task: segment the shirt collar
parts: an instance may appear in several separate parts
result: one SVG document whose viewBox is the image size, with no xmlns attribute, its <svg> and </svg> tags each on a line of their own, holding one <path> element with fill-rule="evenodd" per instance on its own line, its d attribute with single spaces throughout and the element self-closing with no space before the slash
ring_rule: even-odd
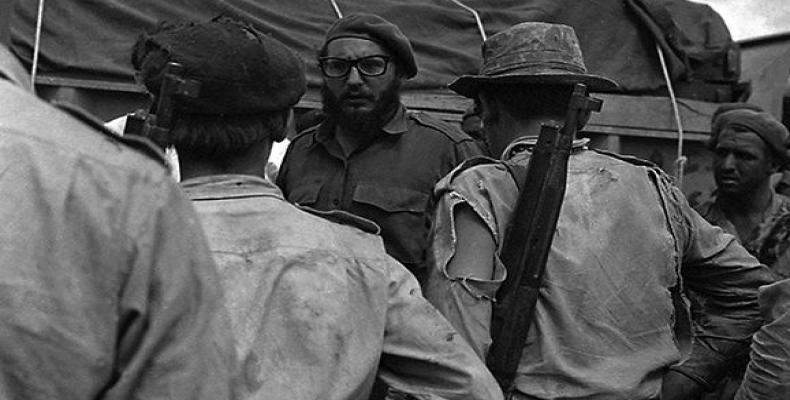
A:
<svg viewBox="0 0 790 400">
<path fill-rule="evenodd" d="M 525 152 L 531 154 L 536 144 L 537 144 L 538 136 L 522 136 L 513 140 L 505 149 L 499 159 L 507 161 L 511 159 L 517 155 Z M 578 138 L 573 140 L 572 145 L 572 152 L 575 153 L 586 149 L 590 139 L 586 138 Z"/>
<path fill-rule="evenodd" d="M 203 200 L 214 200 L 240 198 L 255 197 L 273 197 L 284 201 L 282 193 L 278 187 L 267 180 L 253 175 L 228 175 L 216 175 L 204 176 L 188 179 L 181 182 L 181 186 L 184 191 L 190 200 L 196 201 Z"/>
</svg>

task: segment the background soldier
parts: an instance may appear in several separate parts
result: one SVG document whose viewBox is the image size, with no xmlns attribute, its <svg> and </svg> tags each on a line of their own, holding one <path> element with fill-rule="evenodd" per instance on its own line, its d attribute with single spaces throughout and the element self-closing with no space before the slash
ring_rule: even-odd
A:
<svg viewBox="0 0 790 400">
<path fill-rule="evenodd" d="M 0 397 L 7 399 L 231 399 L 231 376 L 235 360 L 226 318 L 219 300 L 218 277 L 193 210 L 167 173 L 162 156 L 147 142 L 121 138 L 101 131 L 101 125 L 76 111 L 74 117 L 40 101 L 29 90 L 29 78 L 5 45 L 0 42 L 0 299 L 0 363 Z M 4 15 L 13 2 L 2 2 L 0 15 Z"/>
<path fill-rule="evenodd" d="M 761 323 L 756 297 L 758 286 L 771 282 L 770 272 L 752 257 L 729 235 L 710 225 L 691 209 L 682 194 L 659 169 L 646 162 L 588 150 L 578 139 L 569 160 L 567 186 L 529 334 L 521 350 L 522 355 L 513 386 L 508 388 L 516 399 L 559 398 L 661 399 L 684 399 L 717 382 L 726 370 L 730 359 L 748 348 L 748 339 Z M 443 312 L 484 359 L 489 351 L 492 301 L 507 274 L 500 261 L 503 239 L 519 192 L 514 171 L 525 168 L 529 160 L 528 143 L 521 135 L 536 135 L 542 124 L 557 125 L 563 120 L 574 83 L 585 83 L 592 91 L 615 88 L 613 81 L 587 73 L 575 34 L 569 26 L 532 22 L 520 24 L 490 37 L 483 45 L 483 65 L 479 75 L 461 77 L 449 87 L 464 96 L 480 98 L 482 120 L 494 154 L 504 154 L 508 161 L 463 164 L 437 185 L 438 204 L 432 254 L 435 260 L 426 288 L 426 296 Z M 707 301 L 689 356 L 682 362 L 678 340 L 689 334 L 679 296 L 682 288 L 698 291 Z"/>
<path fill-rule="evenodd" d="M 735 236 L 748 251 L 782 277 L 790 277 L 790 255 L 786 252 L 790 241 L 790 198 L 774 192 L 770 176 L 790 164 L 790 155 L 788 151 L 788 130 L 768 113 L 747 108 L 748 104 L 723 105 L 715 114 L 712 124 L 711 138 L 709 146 L 713 153 L 713 170 L 717 188 L 715 198 L 699 207 L 698 211 L 707 220 Z"/>
<path fill-rule="evenodd" d="M 319 55 L 319 62 L 323 75 L 322 98 L 326 120 L 318 126 L 295 138 L 289 149 L 276 181 L 289 201 L 323 210 L 341 209 L 369 219 L 378 224 L 388 252 L 403 264 L 419 278 L 424 274 L 425 251 L 428 241 L 430 197 L 435 183 L 464 159 L 481 153 L 474 140 L 456 128 L 425 114 L 408 112 L 400 101 L 400 89 L 402 82 L 417 75 L 417 68 L 410 42 L 395 25 L 375 15 L 357 13 L 338 20 L 329 29 Z"/>
<path fill-rule="evenodd" d="M 154 91 L 168 60 L 183 63 L 185 78 L 202 82 L 199 98 L 177 100 L 172 131 L 157 141 L 176 147 L 182 169 L 183 187 L 196 206 L 221 272 L 242 372 L 244 397 L 259 399 L 367 399 L 377 375 L 396 391 L 447 399 L 496 399 L 502 396 L 491 374 L 444 318 L 421 295 L 416 280 L 385 252 L 375 224 L 342 212 L 323 214 L 346 224 L 332 223 L 287 203 L 279 189 L 264 178 L 264 164 L 275 141 L 284 139 L 291 109 L 306 90 L 302 62 L 282 44 L 238 22 L 220 19 L 211 23 L 171 27 L 138 41 L 135 60 L 149 89 Z M 233 79 L 236 85 L 212 86 L 209 82 L 224 82 Z M 247 90 L 257 84 L 258 92 Z"/>
</svg>

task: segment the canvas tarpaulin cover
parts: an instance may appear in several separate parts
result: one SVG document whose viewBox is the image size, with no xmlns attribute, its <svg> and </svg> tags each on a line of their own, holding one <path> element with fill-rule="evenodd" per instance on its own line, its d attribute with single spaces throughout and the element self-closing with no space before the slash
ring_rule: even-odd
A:
<svg viewBox="0 0 790 400">
<path fill-rule="evenodd" d="M 154 29 L 159 21 L 206 21 L 220 14 L 245 20 L 289 46 L 306 61 L 309 85 L 316 87 L 321 80 L 315 59 L 325 31 L 337 17 L 330 0 L 82 0 L 78 1 L 47 1 L 44 8 L 38 71 L 49 76 L 133 83 L 134 73 L 130 61 L 131 47 L 140 33 Z M 539 21 L 569 24 L 575 28 L 590 72 L 615 79 L 623 92 L 646 92 L 662 87 L 664 81 L 655 48 L 656 38 L 664 45 L 674 79 L 689 74 L 684 52 L 690 49 L 705 50 L 731 40 L 721 18 L 707 6 L 678 0 L 466 0 L 465 4 L 479 12 L 487 34 L 491 35 L 520 22 Z M 481 37 L 473 15 L 449 0 L 337 0 L 343 14 L 362 12 L 378 14 L 398 25 L 411 40 L 416 53 L 420 73 L 405 85 L 405 90 L 442 90 L 459 75 L 475 73 L 479 66 Z M 13 51 L 27 64 L 31 64 L 38 2 L 18 1 L 12 24 Z M 681 17 L 673 22 L 686 24 L 677 32 L 666 32 L 663 25 L 650 27 L 650 18 L 634 12 L 633 2 L 651 4 Z M 685 36 L 677 41 L 679 32 Z"/>
</svg>

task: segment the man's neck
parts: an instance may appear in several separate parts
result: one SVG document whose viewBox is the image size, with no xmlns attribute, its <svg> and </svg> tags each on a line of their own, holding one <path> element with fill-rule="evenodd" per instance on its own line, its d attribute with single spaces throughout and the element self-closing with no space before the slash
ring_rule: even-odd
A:
<svg viewBox="0 0 790 400">
<path fill-rule="evenodd" d="M 378 137 L 381 133 L 382 128 L 394 117 L 398 110 L 397 108 L 388 113 L 387 117 L 381 120 L 386 122 L 376 124 L 382 126 L 371 126 L 363 128 L 352 128 L 339 123 L 335 125 L 334 130 L 335 137 L 344 155 L 347 157 L 359 149 L 366 147 Z"/>
<path fill-rule="evenodd" d="M 181 179 L 182 181 L 193 178 L 216 175 L 251 175 L 266 178 L 266 167 L 271 149 L 271 143 L 268 139 L 265 143 L 260 143 L 252 148 L 246 153 L 229 159 L 225 162 L 221 164 L 207 161 L 202 157 L 194 157 L 188 154 L 178 153 Z"/>
<path fill-rule="evenodd" d="M 771 206 L 773 198 L 773 193 L 767 183 L 754 192 L 736 196 L 729 196 L 725 194 L 718 195 L 718 202 L 722 210 L 729 217 L 738 216 L 761 215 L 765 213 Z"/>
<path fill-rule="evenodd" d="M 550 125 L 557 124 L 557 119 L 549 117 L 534 118 L 527 120 L 514 120 L 505 116 L 505 118 L 501 118 L 494 128 L 495 130 L 494 134 L 489 136 L 489 140 L 491 144 L 492 153 L 495 157 L 499 157 L 508 145 L 518 138 L 525 136 L 539 136 L 542 125 Z"/>
</svg>

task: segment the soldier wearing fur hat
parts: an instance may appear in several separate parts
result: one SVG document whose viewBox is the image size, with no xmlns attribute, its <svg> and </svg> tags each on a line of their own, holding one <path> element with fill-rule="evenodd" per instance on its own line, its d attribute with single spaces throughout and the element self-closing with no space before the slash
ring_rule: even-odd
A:
<svg viewBox="0 0 790 400">
<path fill-rule="evenodd" d="M 733 237 L 710 225 L 693 210 L 668 176 L 649 162 L 587 149 L 583 140 L 575 140 L 569 160 L 567 186 L 534 314 L 522 352 L 513 384 L 505 389 L 515 399 L 593 399 L 687 399 L 720 380 L 733 356 L 748 349 L 750 335 L 760 326 L 757 287 L 772 281 L 770 272 L 738 244 Z M 431 255 L 434 260 L 425 289 L 426 297 L 444 313 L 484 360 L 489 351 L 492 301 L 508 274 L 500 260 L 502 245 L 530 156 L 530 147 L 542 124 L 561 125 L 574 83 L 585 83 L 593 92 L 617 87 L 610 79 L 588 73 L 572 27 L 528 21 L 492 36 L 483 45 L 483 61 L 479 74 L 461 76 L 449 88 L 480 101 L 483 126 L 494 154 L 502 154 L 503 160 L 477 160 L 464 163 L 437 184 L 437 205 Z M 705 296 L 707 315 L 688 350 L 681 347 L 692 334 L 684 316 L 690 315 L 681 298 L 684 289 L 696 290 Z"/>
<path fill-rule="evenodd" d="M 757 107 L 746 104 L 728 104 L 720 107 L 712 118 L 711 140 L 708 145 L 713 153 L 713 172 L 717 187 L 715 198 L 699 207 L 698 211 L 711 223 L 720 227 L 737 238 L 749 252 L 784 278 L 790 277 L 790 254 L 786 254 L 790 239 L 790 198 L 774 192 L 771 183 L 771 175 L 787 167 L 790 162 L 790 153 L 788 149 L 788 130 L 775 118 Z"/>
<path fill-rule="evenodd" d="M 182 62 L 185 77 L 202 83 L 199 97 L 177 100 L 174 129 L 159 139 L 162 144 L 175 146 L 179 156 L 183 180 L 181 185 L 197 209 L 219 268 L 240 364 L 239 392 L 244 399 L 367 399 L 378 376 L 394 390 L 422 397 L 450 399 L 496 399 L 502 396 L 489 371 L 443 317 L 420 294 L 418 283 L 408 271 L 385 253 L 376 224 L 340 211 L 322 212 L 298 207 L 286 202 L 281 191 L 264 177 L 264 166 L 273 142 L 284 137 L 291 110 L 306 89 L 302 61 L 281 43 L 240 22 L 222 19 L 208 23 L 173 26 L 141 39 L 135 56 L 146 80 L 159 76 L 169 60 Z M 215 60 L 215 67 L 204 66 L 205 60 Z"/>
<path fill-rule="evenodd" d="M 419 277 L 423 276 L 429 226 L 429 203 L 434 184 L 464 159 L 481 153 L 474 140 L 457 128 L 425 114 L 408 111 L 400 101 L 400 88 L 404 81 L 415 76 L 418 70 L 411 44 L 398 27 L 380 17 L 369 14 L 353 14 L 337 20 L 328 30 L 317 60 L 323 75 L 322 99 L 326 120 L 314 129 L 309 130 L 294 139 L 285 158 L 277 181 L 289 201 L 325 210 L 344 210 L 372 220 L 380 225 L 387 251 Z"/>
</svg>

